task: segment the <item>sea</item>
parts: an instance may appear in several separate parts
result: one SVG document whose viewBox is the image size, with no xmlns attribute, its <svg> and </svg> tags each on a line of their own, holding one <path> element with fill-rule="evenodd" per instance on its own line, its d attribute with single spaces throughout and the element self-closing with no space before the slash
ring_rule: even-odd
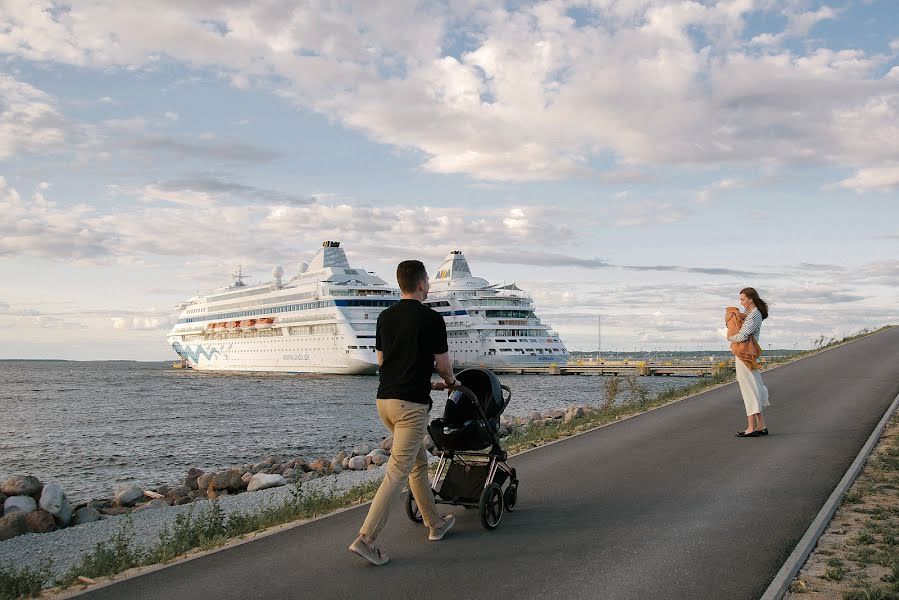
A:
<svg viewBox="0 0 899 600">
<path fill-rule="evenodd" d="M 131 482 L 147 487 L 180 482 L 190 467 L 212 470 L 258 462 L 268 455 L 290 458 L 331 458 L 338 452 L 361 443 L 376 444 L 388 433 L 375 412 L 377 377 L 280 374 L 226 374 L 173 369 L 170 362 L 0 360 L 0 481 L 13 474 L 32 474 L 44 482 L 58 482 L 74 502 L 110 496 L 117 485 Z M 512 400 L 505 414 L 525 416 L 578 404 L 600 404 L 608 377 L 596 376 L 503 375 L 501 381 L 512 388 Z M 651 395 L 664 390 L 690 385 L 695 379 L 683 377 L 637 377 L 637 385 Z M 442 392 L 433 392 L 433 416 L 440 416 L 447 395 Z"/>
</svg>

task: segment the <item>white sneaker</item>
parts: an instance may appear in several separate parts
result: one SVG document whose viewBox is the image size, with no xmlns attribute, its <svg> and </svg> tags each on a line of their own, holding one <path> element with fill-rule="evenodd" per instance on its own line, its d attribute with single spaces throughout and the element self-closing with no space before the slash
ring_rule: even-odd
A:
<svg viewBox="0 0 899 600">
<path fill-rule="evenodd" d="M 440 541 L 445 535 L 453 526 L 455 522 L 455 515 L 449 514 L 442 518 L 440 526 L 430 528 L 429 540 L 434 541 Z"/>
<path fill-rule="evenodd" d="M 370 547 L 362 541 L 361 537 L 357 537 L 357 539 L 349 546 L 349 550 L 364 558 L 375 565 L 380 566 L 388 562 L 388 556 L 379 549 Z"/>
</svg>

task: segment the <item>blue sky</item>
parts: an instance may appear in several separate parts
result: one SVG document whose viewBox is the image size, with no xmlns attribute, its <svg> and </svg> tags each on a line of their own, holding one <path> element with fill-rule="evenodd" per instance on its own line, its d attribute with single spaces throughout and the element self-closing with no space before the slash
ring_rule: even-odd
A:
<svg viewBox="0 0 899 600">
<path fill-rule="evenodd" d="M 373 10 L 357 3 L 160 1 L 150 10 L 106 2 L 5 2 L 0 13 L 0 163 L 0 358 L 165 359 L 172 356 L 163 339 L 175 316 L 172 306 L 197 291 L 224 285 L 236 264 L 264 281 L 275 264 L 290 272 L 326 239 L 341 240 L 352 262 L 390 279 L 396 262 L 418 256 L 434 269 L 450 249 L 464 250 L 476 275 L 518 283 L 535 297 L 539 312 L 573 349 L 592 350 L 596 343 L 596 315 L 603 315 L 603 348 L 723 348 L 723 306 L 735 304 L 739 288 L 754 285 L 772 306 L 762 345 L 802 347 L 818 335 L 835 336 L 899 321 L 893 295 L 899 284 L 899 34 L 896 2 L 594 0 L 499 3 L 459 0 L 444 3 L 392 2 Z"/>
</svg>

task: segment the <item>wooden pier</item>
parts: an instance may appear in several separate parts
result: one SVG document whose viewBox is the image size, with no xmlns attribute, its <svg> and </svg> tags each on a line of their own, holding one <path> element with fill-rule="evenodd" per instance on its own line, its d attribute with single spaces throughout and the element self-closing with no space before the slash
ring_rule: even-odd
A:
<svg viewBox="0 0 899 600">
<path fill-rule="evenodd" d="M 697 377 L 712 376 L 734 369 L 734 364 L 731 360 L 718 362 L 700 361 L 615 361 L 573 362 L 561 365 L 557 364 L 523 367 L 487 367 L 498 374 L 534 374 L 557 375 L 626 375 L 631 374 L 641 376 L 686 376 Z"/>
</svg>

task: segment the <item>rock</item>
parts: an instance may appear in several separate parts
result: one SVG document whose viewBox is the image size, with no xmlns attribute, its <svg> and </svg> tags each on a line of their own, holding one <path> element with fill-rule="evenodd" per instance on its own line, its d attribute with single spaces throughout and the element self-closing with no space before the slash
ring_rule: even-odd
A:
<svg viewBox="0 0 899 600">
<path fill-rule="evenodd" d="M 215 475 L 215 472 L 205 473 L 197 478 L 197 489 L 204 492 L 204 493 L 208 490 L 210 482 L 211 482 Z"/>
<path fill-rule="evenodd" d="M 348 460 L 348 468 L 352 470 L 364 470 L 367 466 L 366 460 L 364 456 L 354 456 Z"/>
<path fill-rule="evenodd" d="M 349 467 L 349 462 L 351 458 L 352 457 L 346 456 L 343 460 L 341 464 L 342 468 L 344 469 L 348 469 Z"/>
<path fill-rule="evenodd" d="M 246 483 L 242 480 L 242 476 L 239 469 L 232 468 L 215 474 L 209 485 L 217 492 L 223 491 L 234 492 L 238 492 L 245 489 Z"/>
<path fill-rule="evenodd" d="M 536 411 L 534 411 L 529 415 L 528 419 L 530 422 L 534 422 L 542 420 L 543 417 L 540 412 Z"/>
<path fill-rule="evenodd" d="M 169 507 L 169 503 L 162 499 L 153 499 L 148 502 L 140 506 L 135 508 L 133 512 L 140 512 L 148 510 L 154 510 Z"/>
<path fill-rule="evenodd" d="M 295 479 L 296 477 L 296 470 L 292 468 L 286 468 L 281 474 L 286 480 L 290 481 Z"/>
<path fill-rule="evenodd" d="M 287 481 L 281 474 L 254 474 L 247 487 L 247 491 L 253 492 L 254 491 L 287 485 Z"/>
<path fill-rule="evenodd" d="M 254 476 L 255 474 L 251 472 L 247 472 L 247 473 L 242 474 L 241 479 L 244 483 L 249 484 L 251 480 Z"/>
<path fill-rule="evenodd" d="M 518 427 L 527 426 L 528 422 L 527 418 L 518 416 L 520 417 L 515 417 L 514 421 L 514 425 Z"/>
<path fill-rule="evenodd" d="M 367 444 L 361 444 L 354 447 L 352 451 L 352 456 L 365 456 L 371 451 L 371 447 Z"/>
<path fill-rule="evenodd" d="M 127 514 L 131 511 L 128 507 L 120 506 L 114 506 L 107 508 L 105 508 L 99 511 L 101 514 L 106 515 L 114 516 Z"/>
<path fill-rule="evenodd" d="M 436 451 L 436 446 L 429 434 L 425 434 L 423 441 L 423 445 L 426 450 L 432 454 Z"/>
<path fill-rule="evenodd" d="M 19 511 L 15 511 L 0 518 L 0 542 L 17 536 L 26 534 L 29 531 L 27 523 L 26 515 Z"/>
<path fill-rule="evenodd" d="M 7 515 L 13 512 L 20 512 L 23 514 L 31 513 L 37 510 L 37 503 L 31 496 L 17 495 L 9 496 L 4 503 L 4 514 Z"/>
<path fill-rule="evenodd" d="M 393 440 L 393 434 L 389 434 L 381 443 L 380 448 L 386 451 L 392 450 Z"/>
<path fill-rule="evenodd" d="M 113 500 L 105 498 L 103 499 L 94 499 L 88 502 L 86 506 L 90 508 L 94 508 L 98 511 L 113 506 Z"/>
<path fill-rule="evenodd" d="M 55 483 L 48 483 L 43 489 L 40 498 L 40 508 L 53 516 L 57 524 L 63 527 L 68 526 L 71 520 L 73 511 L 71 505 L 60 486 Z"/>
<path fill-rule="evenodd" d="M 262 463 L 268 465 L 273 466 L 282 462 L 280 458 L 274 455 L 271 455 L 263 459 Z"/>
<path fill-rule="evenodd" d="M 36 477 L 24 475 L 14 475 L 5 480 L 0 486 L 0 491 L 8 497 L 17 496 L 27 496 L 38 497 L 44 486 Z"/>
<path fill-rule="evenodd" d="M 0 516 L 4 515 L 3 514 L 2 509 L 3 504 L 4 504 L 7 497 L 4 493 L 0 493 Z"/>
<path fill-rule="evenodd" d="M 328 463 L 323 459 L 318 459 L 309 465 L 310 469 L 316 471 L 323 472 L 328 469 Z"/>
<path fill-rule="evenodd" d="M 584 417 L 586 413 L 582 407 L 578 406 L 571 406 L 566 412 L 564 418 L 565 423 L 575 419 Z"/>
<path fill-rule="evenodd" d="M 75 526 L 96 521 L 101 519 L 101 513 L 96 509 L 89 506 L 78 510 L 74 514 L 70 525 Z"/>
<path fill-rule="evenodd" d="M 374 454 L 371 458 L 371 463 L 376 466 L 380 466 L 384 464 L 388 461 L 388 457 L 383 454 Z"/>
<path fill-rule="evenodd" d="M 198 478 L 205 473 L 204 471 L 198 468 L 191 468 L 188 472 L 186 477 L 183 484 L 191 489 L 198 489 Z"/>
<path fill-rule="evenodd" d="M 547 412 L 544 416 L 544 418 L 555 419 L 562 419 L 565 415 L 565 411 L 560 409 L 556 409 L 558 410 L 554 410 Z"/>
<path fill-rule="evenodd" d="M 363 458 L 365 458 L 366 465 L 368 466 L 372 464 L 372 457 L 371 455 L 367 455 Z"/>
<path fill-rule="evenodd" d="M 115 496 L 114 503 L 118 506 L 128 507 L 132 506 L 140 500 L 144 498 L 144 493 L 142 488 L 134 484 L 126 484 L 120 486 L 115 489 Z"/>
<path fill-rule="evenodd" d="M 198 500 L 205 499 L 206 497 L 206 492 L 201 490 L 191 490 L 188 497 L 191 502 Z"/>
<path fill-rule="evenodd" d="M 53 515 L 46 511 L 42 510 L 37 510 L 26 515 L 26 523 L 30 532 L 35 533 L 47 533 L 56 529 L 56 521 Z"/>
<path fill-rule="evenodd" d="M 273 466 L 269 469 L 268 470 L 270 474 L 280 474 L 287 468 L 284 463 L 276 465 Z"/>
<path fill-rule="evenodd" d="M 503 438 L 508 437 L 512 433 L 511 429 L 508 425 L 503 424 L 499 428 L 497 432 L 498 437 Z"/>
<path fill-rule="evenodd" d="M 330 470 L 334 473 L 339 473 L 343 471 L 343 461 L 338 461 L 335 457 L 332 461 L 329 466 Z"/>
<path fill-rule="evenodd" d="M 171 488 L 165 498 L 170 504 L 175 505 L 179 503 L 178 500 L 187 500 L 191 491 L 193 490 L 186 486 L 176 486 L 178 487 Z"/>
</svg>

